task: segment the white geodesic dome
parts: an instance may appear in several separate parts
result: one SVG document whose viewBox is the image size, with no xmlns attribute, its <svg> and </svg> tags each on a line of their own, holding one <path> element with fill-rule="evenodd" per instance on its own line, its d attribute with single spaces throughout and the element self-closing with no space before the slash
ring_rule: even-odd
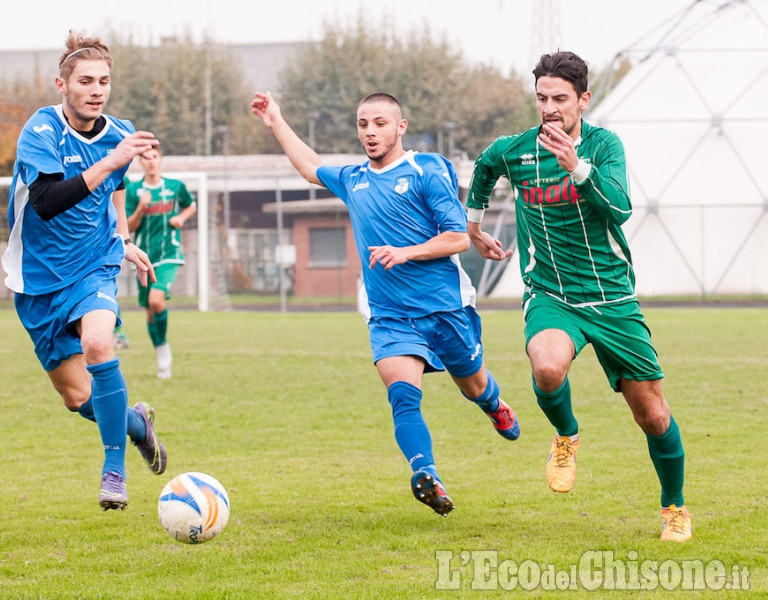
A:
<svg viewBox="0 0 768 600">
<path fill-rule="evenodd" d="M 768 294 L 768 0 L 698 0 L 647 36 L 615 56 L 616 65 L 628 59 L 633 66 L 629 72 L 585 118 L 591 122 L 615 131 L 625 144 L 634 214 L 624 226 L 629 241 L 637 276 L 638 295 L 677 294 Z"/>
</svg>

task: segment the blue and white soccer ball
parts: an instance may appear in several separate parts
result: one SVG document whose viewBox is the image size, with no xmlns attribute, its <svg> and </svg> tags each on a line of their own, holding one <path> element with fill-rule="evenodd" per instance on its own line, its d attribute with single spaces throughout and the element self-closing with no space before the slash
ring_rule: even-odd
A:
<svg viewBox="0 0 768 600">
<path fill-rule="evenodd" d="M 175 477 L 166 484 L 161 493 L 158 502 L 158 516 L 163 527 L 172 538 L 185 543 L 196 544 L 208 541 L 219 535 L 227 523 L 230 512 L 229 498 L 225 489 L 218 480 L 209 475 L 197 472 L 188 472 Z"/>
</svg>

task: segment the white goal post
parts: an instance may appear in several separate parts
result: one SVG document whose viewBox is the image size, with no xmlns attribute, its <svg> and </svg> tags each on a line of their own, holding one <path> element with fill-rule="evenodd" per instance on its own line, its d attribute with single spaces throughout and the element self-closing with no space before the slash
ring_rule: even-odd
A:
<svg viewBox="0 0 768 600">
<path fill-rule="evenodd" d="M 198 248 L 199 256 L 206 258 L 197 260 L 198 266 L 198 309 L 204 312 L 209 310 L 210 297 L 209 293 L 210 271 L 208 258 L 209 254 L 209 221 L 208 217 L 209 201 L 208 176 L 205 172 L 196 171 L 192 172 L 173 172 L 163 173 L 164 177 L 182 180 L 191 192 L 195 194 L 198 210 L 198 215 L 202 215 L 198 220 Z M 12 181 L 12 177 L 0 177 L 0 188 L 10 188 Z"/>
<path fill-rule="evenodd" d="M 190 192 L 195 193 L 197 206 L 198 242 L 198 311 L 208 312 L 210 303 L 209 288 L 210 283 L 209 256 L 209 230 L 208 205 L 209 195 L 207 173 L 199 171 L 174 172 L 162 173 L 163 177 L 180 180 L 184 182 Z"/>
</svg>

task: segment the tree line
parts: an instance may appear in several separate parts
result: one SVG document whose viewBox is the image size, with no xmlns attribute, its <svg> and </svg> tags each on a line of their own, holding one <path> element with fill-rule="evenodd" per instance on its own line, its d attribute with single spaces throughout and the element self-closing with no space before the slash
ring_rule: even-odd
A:
<svg viewBox="0 0 768 600">
<path fill-rule="evenodd" d="M 497 136 L 523 130 L 536 122 L 533 76 L 505 75 L 492 66 L 470 64 L 444 39 L 438 41 L 426 25 L 399 38 L 391 32 L 372 34 L 360 15 L 356 23 L 343 27 L 326 23 L 320 41 L 300 45 L 294 59 L 280 74 L 279 96 L 284 115 L 298 132 L 314 131 L 313 144 L 318 153 L 360 153 L 354 116 L 358 101 L 370 92 L 385 91 L 399 97 L 409 124 L 406 146 L 423 151 L 435 151 L 473 158 Z M 161 140 L 166 155 L 222 154 L 224 138 L 211 132 L 226 131 L 227 152 L 234 154 L 281 153 L 280 149 L 270 134 L 250 114 L 249 103 L 254 90 L 244 81 L 238 62 L 225 46 L 195 42 L 186 35 L 163 40 L 159 45 L 146 46 L 113 32 L 107 39 L 113 54 L 113 93 L 106 112 L 132 121 L 137 128 L 153 131 Z M 11 175 L 17 137 L 25 121 L 40 106 L 61 102 L 52 81 L 43 81 L 38 72 L 0 82 L 0 175 Z"/>
</svg>

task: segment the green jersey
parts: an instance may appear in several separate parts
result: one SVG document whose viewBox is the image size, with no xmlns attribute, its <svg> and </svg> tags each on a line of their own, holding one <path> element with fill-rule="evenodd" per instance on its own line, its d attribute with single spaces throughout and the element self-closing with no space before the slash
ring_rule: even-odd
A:
<svg viewBox="0 0 768 600">
<path fill-rule="evenodd" d="M 153 266 L 169 263 L 184 264 L 182 249 L 181 230 L 170 225 L 169 220 L 183 209 L 193 204 L 194 200 L 183 182 L 178 180 L 163 178 L 158 186 L 152 187 L 146 185 L 143 178 L 138 181 L 130 181 L 127 177 L 125 181 L 126 193 L 126 214 L 130 216 L 135 212 L 141 197 L 147 192 L 151 192 L 151 202 L 144 210 L 140 223 L 134 234 L 135 242 L 148 255 Z"/>
<path fill-rule="evenodd" d="M 574 177 L 560 167 L 556 157 L 538 143 L 538 126 L 518 135 L 500 137 L 484 150 L 475 163 L 467 204 L 471 208 L 486 208 L 493 188 L 500 177 L 506 177 L 516 190 L 516 225 L 520 267 L 525 287 L 524 300 L 538 293 L 550 295 L 573 306 L 601 304 L 635 298 L 634 275 L 629 248 L 620 225 L 632 215 L 623 145 L 614 133 L 582 121 L 581 136 L 575 143 L 577 153 L 583 164 Z"/>
</svg>

